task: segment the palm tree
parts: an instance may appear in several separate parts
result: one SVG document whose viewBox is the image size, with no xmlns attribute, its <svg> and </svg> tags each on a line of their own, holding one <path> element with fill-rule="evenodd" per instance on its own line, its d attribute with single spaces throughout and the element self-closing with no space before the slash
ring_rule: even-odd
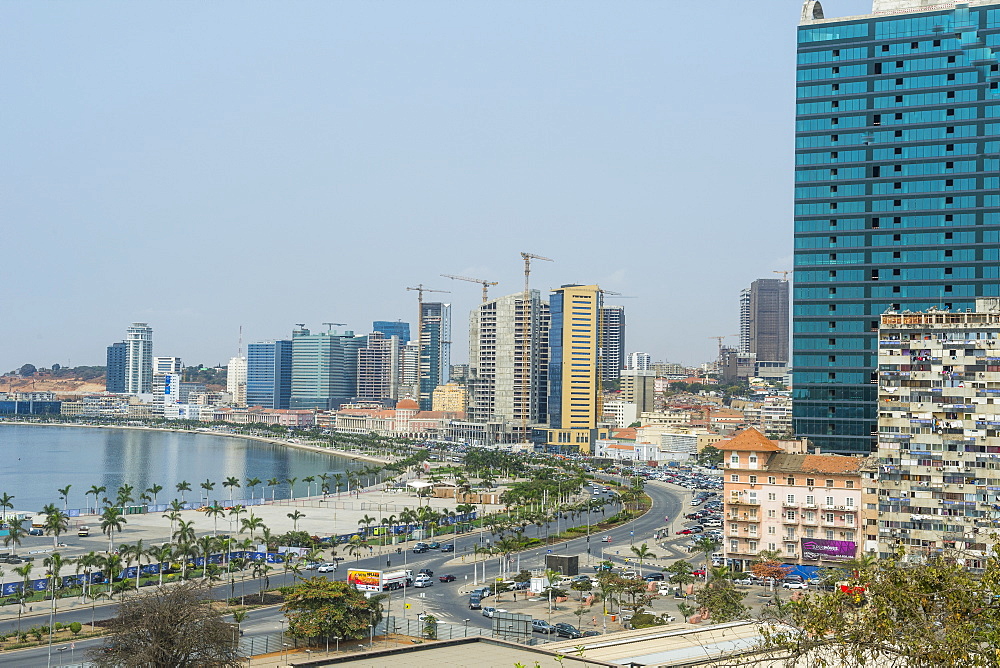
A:
<svg viewBox="0 0 1000 668">
<path fill-rule="evenodd" d="M 18 633 L 20 634 L 21 628 L 20 623 L 25 601 L 29 591 L 30 585 L 30 573 L 32 566 L 32 562 L 27 562 L 22 566 L 13 568 L 14 572 L 22 578 L 20 593 L 20 603 L 18 613 Z"/>
<path fill-rule="evenodd" d="M 310 475 L 310 476 L 303 477 L 303 481 L 307 483 L 307 497 L 312 495 L 311 492 L 311 487 L 312 483 L 316 480 L 315 476 Z"/>
<path fill-rule="evenodd" d="M 389 537 L 393 536 L 394 532 L 393 530 L 397 519 L 395 515 L 391 515 L 381 519 L 380 524 L 385 525 L 386 529 L 383 538 L 383 545 L 387 544 Z"/>
<path fill-rule="evenodd" d="M 13 544 L 12 555 L 16 555 L 16 549 L 21 543 L 21 539 L 25 536 L 27 532 L 24 526 L 25 521 L 21 518 L 12 516 L 11 520 L 7 521 L 8 531 L 7 535 L 3 536 L 3 540 L 5 547 Z"/>
<path fill-rule="evenodd" d="M 2 513 L 2 521 L 6 523 L 6 516 L 5 514 L 7 509 L 13 509 L 13 502 L 14 496 L 4 492 L 0 498 L 0 513 Z"/>
<path fill-rule="evenodd" d="M 211 536 L 205 535 L 197 541 L 198 548 L 204 558 L 202 580 L 206 579 L 209 569 L 209 558 L 218 545 L 218 540 Z"/>
<path fill-rule="evenodd" d="M 68 511 L 68 495 L 69 491 L 72 486 L 70 483 L 66 487 L 57 489 L 57 491 L 60 495 L 60 496 L 64 501 L 64 511 Z"/>
<path fill-rule="evenodd" d="M 104 486 L 98 486 L 94 485 L 85 493 L 85 497 L 87 495 L 93 494 L 95 499 L 94 504 L 95 514 L 97 510 L 98 501 L 99 497 L 104 494 L 108 489 Z"/>
<path fill-rule="evenodd" d="M 254 489 L 256 486 L 261 484 L 261 479 L 256 477 L 246 479 L 246 483 L 251 492 L 251 500 L 254 500 L 255 496 Z"/>
<path fill-rule="evenodd" d="M 168 543 L 165 543 L 157 547 L 155 546 L 149 549 L 148 553 L 152 559 L 155 559 L 158 565 L 159 579 L 159 585 L 163 585 L 164 565 L 169 567 L 171 559 L 173 555 L 173 546 Z"/>
<path fill-rule="evenodd" d="M 182 579 L 186 579 L 186 573 L 188 557 L 191 553 L 191 546 L 196 540 L 196 534 L 193 525 L 193 521 L 188 521 L 180 520 L 177 530 L 172 537 L 176 545 L 175 554 L 183 557 L 182 566 Z"/>
<path fill-rule="evenodd" d="M 323 491 L 324 499 L 328 491 L 329 487 L 328 482 L 331 477 L 329 473 L 324 472 L 319 474 L 319 477 L 321 481 L 321 487 Z"/>
<path fill-rule="evenodd" d="M 214 525 L 213 530 L 213 535 L 217 535 L 217 521 L 220 516 L 225 517 L 226 513 L 225 509 L 217 503 L 207 507 L 205 512 L 206 516 L 209 516 L 213 518 Z"/>
<path fill-rule="evenodd" d="M 116 498 L 116 505 L 123 508 L 135 500 L 132 495 L 134 490 L 134 486 L 126 484 L 123 484 L 118 490 Z"/>
<path fill-rule="evenodd" d="M 109 597 L 113 598 L 114 590 L 114 583 L 116 575 L 116 571 L 120 571 L 123 563 L 122 558 L 116 554 L 109 554 L 106 556 L 99 557 L 102 570 L 107 570 L 107 578 L 109 586 Z"/>
<path fill-rule="evenodd" d="M 84 578 L 81 593 L 81 602 L 91 587 L 91 572 L 93 568 L 97 566 L 99 557 L 95 552 L 92 551 L 87 554 L 78 557 L 76 561 L 77 573 L 82 570 L 84 574 Z"/>
<path fill-rule="evenodd" d="M 101 516 L 101 531 L 109 536 L 109 544 L 108 553 L 114 552 L 113 535 L 115 531 L 121 532 L 126 521 L 120 508 L 116 507 L 106 507 Z"/>
<path fill-rule="evenodd" d="M 342 485 L 344 475 L 340 473 L 334 473 L 333 476 L 335 483 L 335 489 L 338 497 L 340 496 L 340 492 Z"/>
<path fill-rule="evenodd" d="M 254 537 L 255 531 L 265 526 L 262 518 L 255 516 L 251 513 L 250 517 L 242 520 L 239 532 L 241 533 L 245 530 L 250 532 L 251 540 Z"/>
<path fill-rule="evenodd" d="M 67 530 L 69 526 L 69 517 L 67 513 L 54 507 L 46 506 L 45 532 L 53 535 L 54 542 L 53 545 L 54 549 L 58 547 L 59 536 Z"/>
<path fill-rule="evenodd" d="M 207 504 L 209 497 L 209 493 L 214 490 L 215 484 L 208 479 L 199 485 L 205 492 L 205 498 Z"/>
<path fill-rule="evenodd" d="M 366 514 L 362 518 L 358 520 L 359 530 L 361 527 L 361 525 L 365 525 L 365 537 L 368 538 L 369 536 L 369 531 L 371 524 L 375 523 L 379 520 Z"/>
<path fill-rule="evenodd" d="M 294 486 L 298 479 L 294 477 L 286 479 L 286 481 L 289 485 L 290 491 L 289 490 L 291 502 L 295 500 Z"/>
<path fill-rule="evenodd" d="M 241 526 L 239 525 L 240 520 L 239 517 L 242 512 L 246 511 L 245 507 L 240 505 L 236 505 L 230 509 L 230 515 L 235 519 L 237 523 L 237 527 Z"/>
<path fill-rule="evenodd" d="M 57 610 L 57 595 L 56 590 L 61 587 L 62 581 L 60 575 L 62 567 L 73 563 L 74 559 L 64 558 L 59 552 L 54 552 L 43 559 L 43 564 L 48 570 L 46 574 L 49 578 L 49 582 L 52 592 L 52 607 L 53 615 Z"/>
<path fill-rule="evenodd" d="M 129 568 L 131 563 L 138 558 L 138 553 L 137 546 L 123 544 L 119 546 L 118 553 L 122 560 L 125 572 Z M 136 587 L 138 591 L 139 573 L 137 568 Z"/>
<path fill-rule="evenodd" d="M 192 490 L 190 483 L 186 481 L 182 481 L 175 485 L 177 492 L 181 494 L 182 499 L 181 499 L 183 503 L 186 503 L 185 492 Z"/>
<path fill-rule="evenodd" d="M 649 560 L 657 558 L 657 555 L 653 554 L 645 542 L 639 546 L 631 545 L 630 550 L 637 556 L 639 567 L 638 576 L 642 578 L 642 567 L 644 562 Z"/>
<path fill-rule="evenodd" d="M 293 531 L 297 531 L 297 521 L 306 516 L 296 509 L 293 513 L 288 513 L 287 515 L 293 522 Z"/>
<path fill-rule="evenodd" d="M 271 478 L 267 480 L 267 485 L 272 488 L 272 504 L 275 500 L 275 489 L 280 483 L 279 478 Z"/>
<path fill-rule="evenodd" d="M 708 575 L 711 565 L 711 555 L 719 548 L 719 543 L 706 536 L 701 536 L 695 543 L 693 547 L 693 551 L 700 552 L 705 555 L 705 581 L 708 582 Z"/>
<path fill-rule="evenodd" d="M 174 529 L 174 525 L 177 520 L 181 519 L 182 516 L 180 512 L 171 510 L 171 511 L 162 515 L 162 517 L 168 519 L 170 523 L 170 535 L 173 535 Z"/>
<path fill-rule="evenodd" d="M 363 539 L 359 536 L 355 535 L 350 538 L 347 544 L 347 548 L 348 554 L 355 556 L 356 560 L 360 560 L 360 554 L 367 545 Z"/>
<path fill-rule="evenodd" d="M 222 484 L 224 488 L 229 486 L 230 492 L 230 497 L 231 505 L 234 501 L 233 495 L 234 491 L 234 488 L 241 487 L 241 485 L 238 478 L 231 476 L 225 479 Z"/>
<path fill-rule="evenodd" d="M 145 490 L 148 493 L 152 495 L 153 502 L 154 506 L 158 504 L 157 499 L 157 494 L 163 490 L 162 486 L 158 484 L 154 484 Z"/>
</svg>

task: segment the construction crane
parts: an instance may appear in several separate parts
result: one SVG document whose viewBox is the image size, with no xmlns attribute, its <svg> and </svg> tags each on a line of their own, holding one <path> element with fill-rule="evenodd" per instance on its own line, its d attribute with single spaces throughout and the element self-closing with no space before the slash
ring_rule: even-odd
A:
<svg viewBox="0 0 1000 668">
<path fill-rule="evenodd" d="M 324 322 L 322 324 L 327 326 L 328 327 L 327 331 L 328 335 L 331 330 L 332 326 L 346 326 L 346 323 Z"/>
<path fill-rule="evenodd" d="M 718 336 L 712 336 L 707 338 L 718 340 L 719 356 L 721 360 L 723 346 L 723 339 L 738 335 L 734 335 Z"/>
<path fill-rule="evenodd" d="M 552 259 L 534 254 L 522 252 L 520 254 L 524 261 L 524 273 L 525 279 L 524 286 L 525 300 L 528 300 L 529 286 L 530 264 L 532 259 L 554 262 Z"/>
<path fill-rule="evenodd" d="M 784 271 L 772 270 L 772 273 L 781 274 L 782 274 L 782 280 L 786 282 L 787 282 L 788 278 L 787 278 L 789 274 L 794 273 L 791 271 Z"/>
<path fill-rule="evenodd" d="M 439 274 L 443 277 L 457 280 L 461 280 L 469 282 L 478 283 L 482 285 L 482 297 L 484 304 L 488 299 L 488 287 L 498 285 L 498 282 L 492 281 L 488 281 L 484 279 L 480 279 L 448 274 Z"/>
<path fill-rule="evenodd" d="M 422 283 L 415 287 L 406 287 L 406 291 L 418 291 L 418 311 L 417 334 L 417 386 L 416 391 L 418 404 L 420 404 L 422 399 L 422 393 L 420 387 L 420 370 L 422 357 L 423 337 L 423 311 L 422 307 L 423 303 L 423 294 L 426 292 L 451 293 L 448 291 L 425 288 Z"/>
</svg>

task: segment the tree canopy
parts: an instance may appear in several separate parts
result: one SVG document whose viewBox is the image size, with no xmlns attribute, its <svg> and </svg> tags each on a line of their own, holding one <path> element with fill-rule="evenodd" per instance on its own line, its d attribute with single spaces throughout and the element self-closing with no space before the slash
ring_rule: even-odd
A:
<svg viewBox="0 0 1000 668">
<path fill-rule="evenodd" d="M 328 580 L 320 577 L 312 577 L 284 590 L 285 596 L 284 610 L 288 621 L 288 631 L 291 636 L 301 638 L 338 637 L 346 639 L 356 639 L 365 637 L 370 623 L 377 623 L 382 619 L 381 596 L 366 598 L 364 594 L 345 582 Z"/>
</svg>

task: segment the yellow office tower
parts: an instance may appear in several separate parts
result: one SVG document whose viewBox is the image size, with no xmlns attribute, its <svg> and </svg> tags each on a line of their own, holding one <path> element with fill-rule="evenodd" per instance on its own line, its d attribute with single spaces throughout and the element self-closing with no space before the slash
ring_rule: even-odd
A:
<svg viewBox="0 0 1000 668">
<path fill-rule="evenodd" d="M 549 365 L 549 382 L 548 405 L 549 427 L 547 434 L 547 445 L 549 449 L 590 453 L 595 440 L 606 436 L 606 430 L 597 430 L 599 411 L 598 399 L 601 388 L 598 373 L 599 319 L 602 304 L 601 291 L 597 285 L 566 285 L 553 291 L 550 298 Z"/>
</svg>

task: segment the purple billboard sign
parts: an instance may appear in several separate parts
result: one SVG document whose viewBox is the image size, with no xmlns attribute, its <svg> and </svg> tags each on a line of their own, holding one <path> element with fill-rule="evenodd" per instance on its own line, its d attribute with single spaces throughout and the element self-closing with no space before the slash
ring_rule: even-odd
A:
<svg viewBox="0 0 1000 668">
<path fill-rule="evenodd" d="M 849 541 L 841 541 L 811 538 L 803 538 L 801 543 L 803 559 L 808 560 L 849 561 L 855 557 L 857 547 L 855 542 Z"/>
</svg>

